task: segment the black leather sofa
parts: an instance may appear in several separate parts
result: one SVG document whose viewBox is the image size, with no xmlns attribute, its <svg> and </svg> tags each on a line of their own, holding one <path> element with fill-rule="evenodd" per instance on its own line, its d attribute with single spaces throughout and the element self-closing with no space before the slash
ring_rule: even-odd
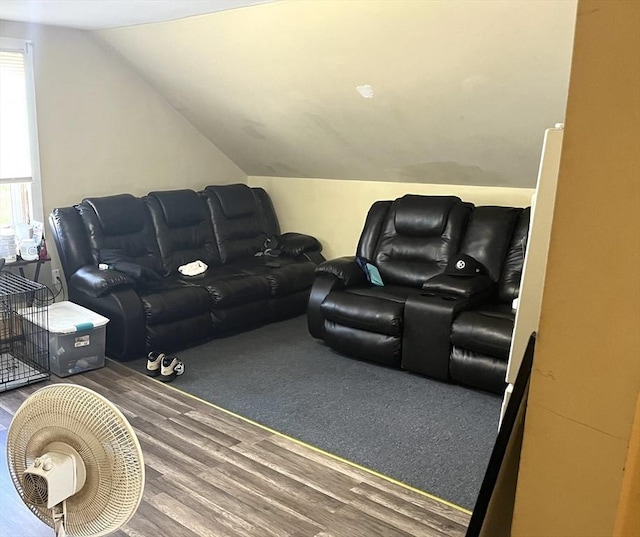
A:
<svg viewBox="0 0 640 537">
<path fill-rule="evenodd" d="M 518 293 L 528 229 L 530 210 L 515 207 L 475 206 L 456 197 L 406 195 L 400 199 L 376 202 L 370 209 L 354 256 L 326 261 L 318 266 L 307 309 L 309 333 L 333 349 L 347 355 L 403 369 L 437 379 L 456 382 L 497 393 L 504 392 L 507 362 L 515 315 L 511 303 Z M 453 275 L 452 262 L 463 256 L 470 256 L 482 265 L 482 273 L 468 277 Z M 368 261 L 378 269 L 384 286 L 372 285 L 357 262 L 357 258 Z"/>
<path fill-rule="evenodd" d="M 76 206 L 53 209 L 49 221 L 67 283 L 69 300 L 110 318 L 106 333 L 106 354 L 114 359 L 129 360 L 143 356 L 151 350 L 171 352 L 194 345 L 212 337 L 241 330 L 304 313 L 317 264 L 324 261 L 320 243 L 313 237 L 296 233 L 280 234 L 278 221 L 269 196 L 263 189 L 236 185 L 208 186 L 202 191 L 184 190 L 152 192 L 141 199 L 128 194 L 85 199 Z M 197 260 L 209 266 L 204 273 L 194 276 L 182 275 L 177 268 Z M 272 248 L 266 253 L 264 242 L 268 239 Z M 107 265 L 107 270 L 101 270 L 99 264 Z"/>
</svg>

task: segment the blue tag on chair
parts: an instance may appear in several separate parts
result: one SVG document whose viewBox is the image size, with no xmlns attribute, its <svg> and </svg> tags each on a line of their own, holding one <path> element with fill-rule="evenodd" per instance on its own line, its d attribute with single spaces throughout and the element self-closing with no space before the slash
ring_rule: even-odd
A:
<svg viewBox="0 0 640 537">
<path fill-rule="evenodd" d="M 367 275 L 370 283 L 376 286 L 384 286 L 380 273 L 376 266 L 370 263 L 366 263 Z"/>
<path fill-rule="evenodd" d="M 365 274 L 368 280 L 372 285 L 379 286 L 384 286 L 380 273 L 376 266 L 372 264 L 367 260 L 360 257 L 356 257 L 356 261 Z"/>
</svg>

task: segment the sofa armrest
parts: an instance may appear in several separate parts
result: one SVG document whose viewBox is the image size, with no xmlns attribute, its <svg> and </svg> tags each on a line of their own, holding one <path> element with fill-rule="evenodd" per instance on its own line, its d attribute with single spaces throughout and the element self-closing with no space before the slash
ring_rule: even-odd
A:
<svg viewBox="0 0 640 537">
<path fill-rule="evenodd" d="M 80 290 L 76 287 L 69 286 L 69 300 L 108 318 L 109 322 L 106 326 L 106 354 L 111 358 L 122 361 L 133 360 L 144 356 L 146 352 L 146 333 L 145 312 L 139 296 L 132 286 L 124 284 L 114 288 L 107 293 L 99 297 L 92 296 Z"/>
<path fill-rule="evenodd" d="M 307 309 L 307 320 L 309 332 L 313 337 L 322 339 L 324 335 L 324 318 L 321 312 L 321 305 L 330 292 L 358 284 L 366 284 L 367 280 L 365 274 L 355 261 L 356 257 L 352 256 L 339 258 L 321 263 L 315 270 L 315 279 L 310 292 Z"/>
<path fill-rule="evenodd" d="M 350 256 L 333 259 L 320 264 L 315 270 L 317 275 L 324 274 L 328 274 L 333 276 L 341 282 L 344 287 L 348 287 L 358 284 L 363 284 L 368 281 L 364 272 L 356 262 L 355 256 Z"/>
<path fill-rule="evenodd" d="M 480 274 L 469 277 L 454 276 L 446 274 L 439 274 L 429 279 L 423 284 L 422 289 L 425 293 L 431 293 L 435 295 L 440 295 L 463 298 L 485 297 L 490 296 L 496 292 L 497 286 L 495 282 L 486 274 Z"/>
<path fill-rule="evenodd" d="M 318 240 L 311 236 L 298 233 L 289 232 L 281 235 L 278 238 L 278 242 L 282 252 L 285 256 L 296 257 L 309 252 L 322 252 L 322 246 Z"/>
<path fill-rule="evenodd" d="M 96 265 L 87 265 L 77 270 L 71 277 L 69 281 L 69 285 L 74 288 L 83 293 L 93 297 L 100 297 L 109 293 L 114 289 L 126 286 L 133 286 L 135 283 L 133 279 L 121 272 L 114 270 L 100 270 Z"/>
</svg>

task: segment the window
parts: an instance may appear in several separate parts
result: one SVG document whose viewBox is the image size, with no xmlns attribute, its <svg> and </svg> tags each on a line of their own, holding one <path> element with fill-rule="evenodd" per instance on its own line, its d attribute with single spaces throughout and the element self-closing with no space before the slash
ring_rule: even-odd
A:
<svg viewBox="0 0 640 537">
<path fill-rule="evenodd" d="M 32 54 L 32 44 L 28 41 L 1 37 L 0 42 L 0 227 L 43 220 L 42 199 L 40 181 L 35 108 L 35 95 L 33 79 Z"/>
</svg>

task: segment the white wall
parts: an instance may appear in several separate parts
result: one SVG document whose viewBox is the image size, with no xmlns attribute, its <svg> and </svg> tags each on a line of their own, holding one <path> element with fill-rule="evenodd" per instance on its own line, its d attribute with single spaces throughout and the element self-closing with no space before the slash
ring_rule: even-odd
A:
<svg viewBox="0 0 640 537">
<path fill-rule="evenodd" d="M 458 195 L 461 199 L 480 205 L 507 205 L 524 207 L 530 205 L 534 189 L 525 188 L 487 187 L 368 181 L 362 181 L 249 176 L 248 181 L 249 186 L 263 187 L 271 196 L 283 231 L 297 231 L 315 236 L 324 245 L 323 253 L 328 259 L 336 257 L 354 255 L 368 210 L 376 200 L 394 199 L 408 193 L 428 195 Z"/>
</svg>

